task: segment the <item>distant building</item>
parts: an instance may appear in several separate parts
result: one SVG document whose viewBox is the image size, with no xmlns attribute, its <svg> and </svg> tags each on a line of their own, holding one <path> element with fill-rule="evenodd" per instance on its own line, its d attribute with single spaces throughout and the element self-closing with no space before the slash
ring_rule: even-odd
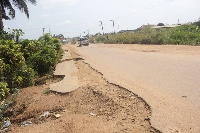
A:
<svg viewBox="0 0 200 133">
<path fill-rule="evenodd" d="M 103 34 L 100 33 L 96 33 L 95 36 L 99 36 Z"/>
<path fill-rule="evenodd" d="M 187 23 L 181 24 L 184 25 L 191 25 L 193 23 L 189 22 Z"/>
<path fill-rule="evenodd" d="M 153 27 L 157 25 L 153 25 L 149 24 L 147 25 L 143 25 L 138 29 L 144 29 L 149 27 Z"/>
<path fill-rule="evenodd" d="M 181 25 L 167 25 L 163 26 L 154 26 L 150 28 L 156 29 L 165 28 L 165 29 L 169 28 L 173 28 Z"/>
</svg>

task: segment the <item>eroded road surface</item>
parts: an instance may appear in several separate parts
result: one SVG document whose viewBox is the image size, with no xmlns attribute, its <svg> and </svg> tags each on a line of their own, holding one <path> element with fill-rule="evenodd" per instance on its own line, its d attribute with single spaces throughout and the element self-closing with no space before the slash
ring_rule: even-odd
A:
<svg viewBox="0 0 200 133">
<path fill-rule="evenodd" d="M 169 132 L 198 133 L 200 132 L 200 62 L 200 55 L 198 51 L 200 47 L 179 46 L 185 50 L 180 51 L 178 46 L 170 46 L 169 50 L 167 45 L 162 48 L 160 45 L 158 49 L 154 50 L 154 46 L 146 46 L 152 50 L 147 49 L 143 50 L 134 50 L 134 48 L 129 45 L 127 49 L 126 46 L 121 47 L 119 44 L 117 49 L 113 44 L 112 46 L 100 45 L 91 45 L 87 47 L 81 47 L 71 46 L 79 54 L 85 59 L 85 62 L 89 63 L 92 67 L 103 74 L 103 77 L 111 83 L 117 84 L 137 94 L 145 100 L 151 107 L 152 111 L 151 122 L 153 126 L 163 132 Z M 187 49 L 191 50 L 188 53 Z M 192 50 L 194 50 L 194 54 Z"/>
<path fill-rule="evenodd" d="M 102 77 L 104 76 L 86 63 L 84 59 L 76 53 L 75 48 L 68 46 L 63 46 L 65 53 L 63 56 L 62 62 L 58 64 L 52 78 L 48 76 L 44 76 L 37 80 L 36 86 L 29 87 L 22 89 L 16 97 L 11 99 L 12 106 L 9 107 L 5 112 L 5 116 L 10 118 L 11 125 L 7 128 L 0 130 L 3 133 L 9 131 L 12 133 L 160 133 L 160 131 L 153 127 L 150 120 L 151 112 L 151 108 L 143 99 L 127 89 L 115 84 L 110 83 Z"/>
</svg>

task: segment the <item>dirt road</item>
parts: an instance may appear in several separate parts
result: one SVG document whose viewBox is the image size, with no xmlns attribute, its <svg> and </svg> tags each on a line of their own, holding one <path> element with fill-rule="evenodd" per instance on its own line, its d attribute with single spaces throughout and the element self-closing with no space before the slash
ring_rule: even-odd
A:
<svg viewBox="0 0 200 133">
<path fill-rule="evenodd" d="M 130 90 L 142 97 L 152 108 L 152 114 L 151 121 L 153 126 L 164 132 L 172 132 L 195 133 L 200 133 L 200 81 L 199 83 L 200 75 L 200 47 L 182 46 L 141 46 L 137 45 L 133 46 L 127 45 L 91 45 L 88 47 L 74 47 L 81 56 L 94 68 L 103 74 L 103 77 L 109 81 L 109 82 L 117 84 Z"/>
</svg>

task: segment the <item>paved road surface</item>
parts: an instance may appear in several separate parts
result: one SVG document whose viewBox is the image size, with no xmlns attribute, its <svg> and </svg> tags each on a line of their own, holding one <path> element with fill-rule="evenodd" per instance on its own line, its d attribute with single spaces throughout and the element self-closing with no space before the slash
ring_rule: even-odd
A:
<svg viewBox="0 0 200 133">
<path fill-rule="evenodd" d="M 151 121 L 153 126 L 164 132 L 172 132 L 195 133 L 200 133 L 200 55 L 187 55 L 165 54 L 153 52 L 145 52 L 129 51 L 121 49 L 111 48 L 99 47 L 95 45 L 91 45 L 88 47 L 76 47 L 77 52 L 82 55 L 91 66 L 103 73 L 105 78 L 110 82 L 115 83 L 124 87 L 132 91 L 137 94 L 145 100 L 151 106 L 152 110 L 152 114 Z"/>
</svg>

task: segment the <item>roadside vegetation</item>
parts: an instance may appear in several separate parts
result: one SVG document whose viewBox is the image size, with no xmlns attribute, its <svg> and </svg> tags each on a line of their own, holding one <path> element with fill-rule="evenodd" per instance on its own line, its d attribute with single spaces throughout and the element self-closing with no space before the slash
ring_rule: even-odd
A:
<svg viewBox="0 0 200 133">
<path fill-rule="evenodd" d="M 56 65 L 61 57 L 62 53 L 61 43 L 59 39 L 53 38 L 49 35 L 51 34 L 46 34 L 38 39 L 39 40 L 28 40 L 28 39 L 21 41 L 19 41 L 19 37 L 24 34 L 21 30 L 14 30 L 11 32 L 3 32 L 0 36 L 0 100 L 1 102 L 8 96 L 14 93 L 21 88 L 31 86 L 35 84 L 35 80 L 40 77 L 52 73 Z M 3 114 L 2 113 L 5 108 L 6 108 L 6 103 L 4 102 L 5 104 L 1 104 L 0 111 L 0 122 L 3 118 Z"/>
<path fill-rule="evenodd" d="M 128 32 L 112 34 L 96 35 L 92 36 L 90 39 L 90 43 L 94 43 L 94 39 L 97 43 L 119 44 L 158 44 L 158 45 L 162 44 L 189 45 L 200 45 L 200 22 L 196 22 L 189 25 L 182 25 L 177 27 L 171 28 L 160 28 L 154 29 L 150 27 L 148 27 L 144 29 L 139 29 L 137 30 L 133 33 Z"/>
</svg>

